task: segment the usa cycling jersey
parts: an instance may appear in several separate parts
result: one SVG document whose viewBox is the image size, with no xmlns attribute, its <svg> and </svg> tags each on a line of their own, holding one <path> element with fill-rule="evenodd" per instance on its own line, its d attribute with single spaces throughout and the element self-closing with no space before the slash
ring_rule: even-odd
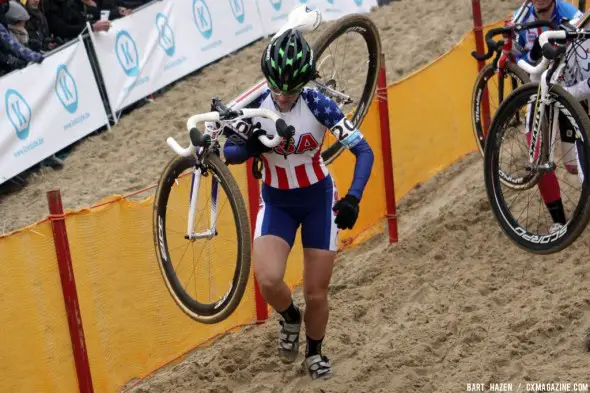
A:
<svg viewBox="0 0 590 393">
<path fill-rule="evenodd" d="M 329 173 L 320 154 L 322 143 L 327 129 L 339 139 L 341 143 L 357 157 L 352 184 L 348 193 L 360 200 L 371 171 L 373 160 L 373 154 L 360 131 L 346 118 L 335 102 L 316 90 L 305 88 L 291 110 L 280 114 L 286 123 L 295 127 L 295 133 L 286 151 L 284 141 L 270 152 L 261 155 L 264 166 L 263 181 L 266 185 L 283 190 L 300 188 L 312 185 L 327 177 Z M 238 124 L 235 128 L 241 130 L 241 135 L 228 139 L 224 148 L 225 158 L 231 163 L 240 163 L 248 158 L 244 146 L 245 141 L 250 131 Z M 251 108 L 266 108 L 277 111 L 269 89 L 247 107 Z M 276 132 L 275 125 L 272 120 L 264 118 L 252 118 L 253 123 L 261 122 L 261 128 L 272 134 Z"/>
<path fill-rule="evenodd" d="M 531 51 L 540 34 L 550 29 L 547 27 L 520 31 L 514 42 L 513 49 L 513 53 L 517 61 L 523 59 L 529 63 L 534 63 L 535 59 L 531 58 Z M 556 0 L 554 10 L 550 20 L 557 26 L 563 18 L 570 20 L 584 16 L 573 4 L 560 0 Z M 539 20 L 532 2 L 527 2 L 517 10 L 513 15 L 512 22 L 517 23 L 528 23 Z"/>
</svg>

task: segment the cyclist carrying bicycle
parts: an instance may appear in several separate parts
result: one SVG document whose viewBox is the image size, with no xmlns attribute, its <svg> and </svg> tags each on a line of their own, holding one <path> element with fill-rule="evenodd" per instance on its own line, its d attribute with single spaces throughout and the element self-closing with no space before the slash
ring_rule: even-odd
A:
<svg viewBox="0 0 590 393">
<path fill-rule="evenodd" d="M 239 138 L 228 139 L 223 149 L 228 164 L 241 164 L 251 157 L 261 157 L 264 168 L 260 206 L 257 218 L 253 247 L 255 274 L 264 298 L 281 317 L 278 350 L 280 359 L 286 363 L 293 363 L 298 355 L 300 330 L 303 322 L 306 329 L 306 347 L 304 364 L 313 379 L 332 377 L 330 360 L 321 352 L 329 315 L 328 290 L 337 249 L 337 234 L 339 229 L 352 229 L 359 214 L 359 204 L 371 172 L 374 158 L 372 150 L 359 130 L 347 119 L 335 102 L 320 92 L 303 87 L 316 76 L 314 51 L 298 30 L 288 30 L 268 44 L 261 57 L 261 69 L 270 88 L 247 107 L 254 108 L 267 108 L 279 112 L 286 123 L 294 126 L 295 132 L 288 143 L 283 142 L 272 150 L 261 143 L 257 138 L 275 127 L 274 122 L 263 118 L 251 118 L 252 127 Z M 320 149 L 327 128 L 356 156 L 353 180 L 347 194 L 338 200 L 335 184 L 320 155 Z M 304 315 L 294 303 L 290 290 L 284 281 L 286 264 L 299 225 L 304 253 L 303 289 L 305 304 Z"/>
<path fill-rule="evenodd" d="M 575 6 L 562 0 L 532 0 L 525 3 L 513 14 L 512 23 L 529 23 L 538 20 L 545 20 L 554 22 L 556 28 L 563 19 L 571 20 L 579 18 L 583 15 Z M 544 202 L 553 220 L 553 224 L 550 229 L 551 233 L 556 231 L 566 223 L 566 219 L 559 184 L 555 172 L 551 171 L 544 174 L 539 181 L 539 189 Z M 535 64 L 542 58 L 542 52 L 539 42 L 539 35 L 550 28 L 537 28 L 519 31 L 513 41 L 513 53 L 516 61 L 522 59 L 531 64 Z M 575 136 L 567 118 L 560 113 L 558 118 L 564 156 L 565 167 L 571 173 L 577 173 L 575 141 Z M 529 130 L 526 136 L 530 145 L 531 135 Z M 532 119 L 528 119 L 527 124 L 530 128 L 532 124 Z M 531 111 L 527 117 L 533 116 Z"/>
<path fill-rule="evenodd" d="M 562 0 L 531 0 L 525 2 L 519 9 L 515 11 L 512 20 L 513 23 L 529 23 L 538 20 L 544 20 L 554 22 L 557 27 L 562 19 L 570 20 L 581 17 L 583 14 L 572 4 Z M 533 64 L 540 60 L 542 53 L 539 44 L 539 38 L 540 34 L 549 28 L 536 28 L 518 32 L 513 42 L 513 53 L 517 61 L 523 59 L 529 63 Z"/>
</svg>

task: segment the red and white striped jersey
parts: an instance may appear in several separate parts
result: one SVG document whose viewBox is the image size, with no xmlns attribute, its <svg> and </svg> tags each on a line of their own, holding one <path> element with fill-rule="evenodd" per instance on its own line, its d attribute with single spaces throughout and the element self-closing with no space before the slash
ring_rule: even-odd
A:
<svg viewBox="0 0 590 393">
<path fill-rule="evenodd" d="M 350 149 L 363 139 L 362 135 L 344 115 L 335 102 L 316 90 L 305 88 L 290 112 L 278 112 L 288 125 L 292 125 L 296 130 L 287 151 L 283 148 L 286 144 L 282 143 L 271 151 L 261 155 L 264 164 L 263 181 L 269 186 L 280 189 L 289 189 L 305 187 L 320 181 L 328 175 L 328 170 L 321 157 L 320 152 L 326 130 L 330 130 L 346 148 Z M 247 107 L 262 107 L 277 111 L 269 90 L 257 100 Z M 260 122 L 261 128 L 275 134 L 276 130 L 273 120 L 264 118 L 252 118 L 253 123 Z"/>
</svg>

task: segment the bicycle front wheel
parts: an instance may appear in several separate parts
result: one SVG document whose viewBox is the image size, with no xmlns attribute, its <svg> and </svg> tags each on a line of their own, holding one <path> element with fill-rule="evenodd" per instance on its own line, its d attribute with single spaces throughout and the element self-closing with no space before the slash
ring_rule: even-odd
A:
<svg viewBox="0 0 590 393">
<path fill-rule="evenodd" d="M 234 312 L 244 295 L 250 270 L 251 246 L 250 233 L 246 206 L 234 177 L 217 155 L 209 153 L 199 165 L 195 157 L 176 157 L 169 162 L 160 178 L 155 198 L 153 220 L 153 234 L 157 258 L 165 284 L 175 302 L 188 316 L 202 323 L 211 324 L 224 320 Z M 189 208 L 193 190 L 196 194 L 195 202 L 194 223 L 188 237 Z"/>
<path fill-rule="evenodd" d="M 497 111 L 499 106 L 508 95 L 517 88 L 529 82 L 529 77 L 527 73 L 515 64 L 508 62 L 505 67 L 503 77 L 500 78 L 493 68 L 493 64 L 489 64 L 482 68 L 475 82 L 471 100 L 472 126 L 476 143 L 482 155 L 484 154 L 485 143 L 488 130 L 491 119 Z M 521 117 L 515 117 L 512 121 L 522 121 Z"/>
<path fill-rule="evenodd" d="M 538 91 L 538 83 L 529 83 L 512 92 L 500 106 L 490 128 L 484 153 L 484 176 L 487 195 L 494 215 L 504 233 L 520 247 L 532 253 L 547 254 L 558 252 L 566 248 L 578 238 L 587 225 L 590 218 L 590 180 L 587 175 L 590 164 L 590 142 L 587 137 L 590 126 L 590 120 L 579 102 L 558 85 L 551 86 L 548 93 L 549 99 L 544 116 L 531 112 L 536 106 Z M 548 160 L 536 153 L 531 164 L 529 148 L 531 143 L 530 126 L 534 117 L 539 119 L 540 130 L 538 136 L 542 145 L 549 144 L 549 151 L 554 153 Z M 516 115 L 528 117 L 524 127 L 515 127 L 513 120 Z M 546 137 L 551 129 L 557 130 L 557 136 L 552 140 Z M 508 185 L 505 179 L 514 179 Z"/>
<path fill-rule="evenodd" d="M 313 46 L 317 61 L 318 77 L 315 81 L 319 90 L 337 103 L 344 114 L 349 116 L 355 127 L 359 127 L 365 117 L 373 98 L 375 92 L 380 64 L 381 50 L 381 44 L 378 29 L 369 17 L 364 15 L 352 14 L 339 19 L 316 40 Z M 327 166 L 343 152 L 344 146 L 334 137 L 327 132 L 324 143 L 326 147 L 320 154 Z"/>
</svg>

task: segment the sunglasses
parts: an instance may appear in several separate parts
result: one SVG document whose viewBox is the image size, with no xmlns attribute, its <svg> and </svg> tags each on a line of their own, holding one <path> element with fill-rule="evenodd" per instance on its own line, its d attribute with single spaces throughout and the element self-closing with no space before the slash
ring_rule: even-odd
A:
<svg viewBox="0 0 590 393">
<path fill-rule="evenodd" d="M 276 95 L 288 98 L 292 98 L 297 96 L 301 93 L 302 89 L 302 88 L 292 90 L 287 92 L 283 91 L 278 88 L 271 85 L 269 85 L 270 90 Z"/>
</svg>

